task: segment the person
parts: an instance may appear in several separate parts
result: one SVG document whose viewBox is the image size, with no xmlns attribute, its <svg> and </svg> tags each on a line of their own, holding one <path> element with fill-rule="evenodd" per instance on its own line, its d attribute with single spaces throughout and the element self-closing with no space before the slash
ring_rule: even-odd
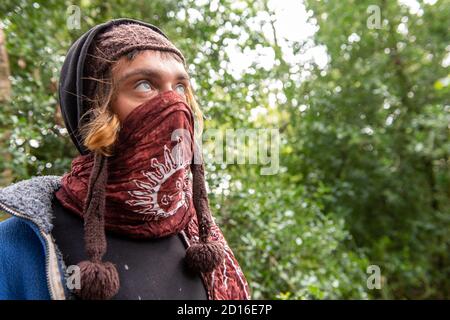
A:
<svg viewBox="0 0 450 320">
<path fill-rule="evenodd" d="M 235 256 L 210 211 L 204 175 L 204 165 L 198 141 L 203 126 L 201 110 L 195 100 L 184 56 L 158 27 L 139 20 L 119 18 L 94 26 L 72 44 L 62 66 L 58 91 L 61 112 L 70 137 L 80 154 L 72 160 L 71 169 L 62 176 L 38 176 L 17 182 L 0 189 L 0 209 L 12 216 L 0 224 L 0 299 L 201 299 L 206 300 L 251 299 L 249 285 Z"/>
</svg>

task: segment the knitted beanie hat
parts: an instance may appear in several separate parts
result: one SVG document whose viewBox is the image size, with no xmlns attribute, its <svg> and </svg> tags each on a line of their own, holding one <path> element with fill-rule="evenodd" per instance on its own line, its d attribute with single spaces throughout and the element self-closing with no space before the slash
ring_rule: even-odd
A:
<svg viewBox="0 0 450 320">
<path fill-rule="evenodd" d="M 122 23 L 113 25 L 97 35 L 88 51 L 84 66 L 85 82 L 85 90 L 84 94 L 89 98 L 95 89 L 98 78 L 102 78 L 106 70 L 110 68 L 122 56 L 134 50 L 154 50 L 174 52 L 182 61 L 186 69 L 186 63 L 185 58 L 179 49 L 174 46 L 164 34 L 137 23 Z"/>
<path fill-rule="evenodd" d="M 89 260 L 78 263 L 81 274 L 81 288 L 74 291 L 81 299 L 111 299 L 118 291 L 120 286 L 118 273 L 113 263 L 101 261 L 107 247 L 104 224 L 105 198 L 105 191 L 108 175 L 108 157 L 94 150 L 94 162 L 89 180 L 88 190 L 83 209 L 85 249 Z M 172 52 L 179 56 L 186 67 L 185 59 L 182 54 L 159 29 L 149 27 L 135 23 L 125 22 L 114 24 L 96 35 L 87 53 L 85 62 L 84 77 L 87 81 L 82 94 L 89 96 L 94 93 L 96 81 L 89 81 L 90 77 L 101 78 L 103 74 L 120 57 L 134 50 L 158 50 Z M 205 183 L 203 162 L 194 161 L 190 164 L 193 177 L 193 200 L 199 227 L 199 243 L 189 246 L 186 251 L 185 260 L 187 264 L 192 270 L 200 272 L 210 272 L 224 260 L 223 246 L 215 241 L 210 241 L 212 219 L 209 207 Z"/>
</svg>

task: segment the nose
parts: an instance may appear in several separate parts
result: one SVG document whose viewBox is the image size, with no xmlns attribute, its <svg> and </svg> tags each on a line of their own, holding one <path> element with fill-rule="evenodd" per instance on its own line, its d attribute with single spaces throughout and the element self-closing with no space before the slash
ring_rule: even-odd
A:
<svg viewBox="0 0 450 320">
<path fill-rule="evenodd" d="M 169 82 L 168 83 L 164 83 L 161 87 L 161 92 L 169 91 L 170 90 L 174 90 L 174 86 Z"/>
</svg>

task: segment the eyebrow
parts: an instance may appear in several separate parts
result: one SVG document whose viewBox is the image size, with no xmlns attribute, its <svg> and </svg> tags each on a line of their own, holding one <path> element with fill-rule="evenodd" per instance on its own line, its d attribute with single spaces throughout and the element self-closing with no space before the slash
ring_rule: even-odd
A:
<svg viewBox="0 0 450 320">
<path fill-rule="evenodd" d="M 153 79 L 161 79 L 161 74 L 157 70 L 148 68 L 140 68 L 128 72 L 123 75 L 117 82 L 117 85 L 119 85 L 129 78 L 137 75 L 141 75 L 146 76 Z M 189 77 L 186 73 L 182 72 L 176 75 L 176 81 L 185 80 L 189 81 Z"/>
</svg>

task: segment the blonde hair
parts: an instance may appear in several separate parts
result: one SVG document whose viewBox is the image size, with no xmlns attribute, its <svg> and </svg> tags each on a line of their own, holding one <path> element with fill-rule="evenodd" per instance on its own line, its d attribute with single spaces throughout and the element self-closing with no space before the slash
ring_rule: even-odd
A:
<svg viewBox="0 0 450 320">
<path fill-rule="evenodd" d="M 89 78 L 97 82 L 94 92 L 93 97 L 86 97 L 89 102 L 89 107 L 87 112 L 83 115 L 81 120 L 88 118 L 87 122 L 80 126 L 80 133 L 84 144 L 89 150 L 101 153 L 106 156 L 111 156 L 114 151 L 114 143 L 116 142 L 121 127 L 121 123 L 117 115 L 112 110 L 110 104 L 113 100 L 116 93 L 116 87 L 112 80 L 111 67 L 106 74 L 106 79 L 99 79 Z M 201 135 L 203 128 L 203 114 L 200 107 L 195 98 L 191 85 L 186 88 L 186 97 L 187 103 L 194 112 L 195 120 L 195 135 Z M 160 52 L 163 59 L 167 59 L 171 57 L 182 63 L 182 60 L 174 53 L 162 51 L 157 51 Z M 137 49 L 127 54 L 128 59 L 131 60 L 140 52 Z"/>
</svg>

